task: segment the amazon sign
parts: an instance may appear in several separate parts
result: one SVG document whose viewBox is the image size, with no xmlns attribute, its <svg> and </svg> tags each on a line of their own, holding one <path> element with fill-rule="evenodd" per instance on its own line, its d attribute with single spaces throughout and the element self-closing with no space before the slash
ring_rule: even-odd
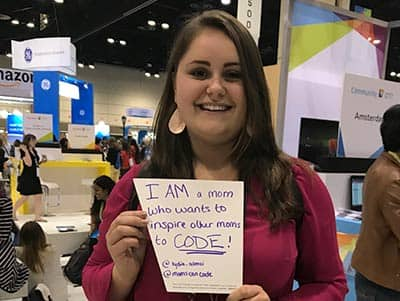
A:
<svg viewBox="0 0 400 301">
<path fill-rule="evenodd" d="M 9 96 L 16 97 L 33 98 L 33 72 L 23 71 L 21 70 L 0 68 L 0 96 Z"/>
</svg>

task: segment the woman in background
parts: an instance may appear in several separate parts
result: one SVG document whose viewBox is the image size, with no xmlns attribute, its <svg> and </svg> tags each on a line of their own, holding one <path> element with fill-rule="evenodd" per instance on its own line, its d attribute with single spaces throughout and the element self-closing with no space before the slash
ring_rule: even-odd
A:
<svg viewBox="0 0 400 301">
<path fill-rule="evenodd" d="M 101 222 L 102 218 L 103 210 L 105 206 L 105 203 L 109 195 L 115 184 L 115 183 L 109 176 L 102 175 L 95 179 L 92 187 L 94 194 L 94 200 L 90 210 L 91 214 L 91 233 L 97 231 Z"/>
<path fill-rule="evenodd" d="M 17 247 L 17 255 L 26 265 L 30 271 L 30 275 L 28 281 L 28 287 L 29 291 L 35 288 L 38 284 L 43 283 L 48 287 L 54 300 L 67 301 L 63 296 L 67 296 L 67 287 L 66 282 L 62 274 L 59 255 L 53 247 L 49 244 L 47 242 L 45 234 L 40 225 L 34 221 L 29 221 L 22 226 L 20 233 L 20 247 Z"/>
<path fill-rule="evenodd" d="M 32 196 L 34 200 L 34 209 L 35 221 L 42 222 L 47 222 L 42 216 L 43 211 L 42 200 L 42 189 L 39 174 L 39 165 L 48 160 L 43 156 L 42 162 L 35 148 L 37 140 L 35 136 L 31 134 L 28 134 L 24 136 L 22 144 L 20 146 L 20 157 L 23 163 L 23 170 L 21 174 L 18 178 L 18 182 L 17 191 L 22 195 L 15 204 L 13 212 L 13 218 L 16 219 L 16 211 L 28 200 L 29 196 Z"/>
<path fill-rule="evenodd" d="M 11 238 L 12 222 L 12 201 L 8 197 L 3 185 L 0 185 L 0 289 L 9 293 L 13 293 L 19 290 L 25 283 L 29 275 L 29 271 L 26 265 L 17 261 L 16 253 L 13 242 Z"/>
</svg>

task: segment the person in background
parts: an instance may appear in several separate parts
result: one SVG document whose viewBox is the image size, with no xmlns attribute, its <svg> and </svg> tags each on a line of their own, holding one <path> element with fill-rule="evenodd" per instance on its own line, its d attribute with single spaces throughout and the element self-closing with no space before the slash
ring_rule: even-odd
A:
<svg viewBox="0 0 400 301">
<path fill-rule="evenodd" d="M 151 159 L 152 153 L 152 140 L 150 136 L 145 136 L 143 139 L 141 146 L 140 157 L 141 157 L 141 161 L 148 161 Z"/>
<path fill-rule="evenodd" d="M 119 178 L 120 158 L 120 151 L 118 142 L 114 137 L 110 137 L 109 141 L 109 146 L 107 152 L 106 161 L 110 162 L 111 166 L 111 178 L 116 182 L 117 182 Z"/>
<path fill-rule="evenodd" d="M 13 145 L 9 143 L 7 134 L 6 133 L 2 133 L 0 136 L 0 139 L 3 140 L 3 148 L 5 151 L 6 156 L 7 158 L 16 156 L 15 155 L 15 149 Z"/>
<path fill-rule="evenodd" d="M 390 301 L 400 300 L 400 103 L 389 108 L 384 114 L 380 129 L 384 151 L 375 161 L 368 170 L 364 181 L 363 190 L 362 222 L 360 234 L 352 258 L 352 265 L 356 272 L 355 281 L 357 301 L 377 300 Z"/>
<path fill-rule="evenodd" d="M 68 150 L 69 148 L 69 142 L 67 136 L 67 134 L 65 133 L 61 133 L 60 135 L 61 137 L 59 141 L 60 147 L 61 147 L 61 151 L 64 152 Z"/>
<path fill-rule="evenodd" d="M 114 186 L 115 182 L 108 176 L 103 175 L 96 178 L 93 183 L 92 187 L 94 195 L 94 199 L 90 210 L 91 218 L 91 232 L 97 231 L 101 222 L 106 201 Z"/>
<path fill-rule="evenodd" d="M 8 168 L 8 163 L 7 165 L 8 159 L 5 149 L 3 140 L 0 136 L 0 169 L 1 177 L 3 177 L 3 175 Z"/>
<path fill-rule="evenodd" d="M 59 259 L 59 255 L 51 245 L 47 243 L 46 237 L 44 231 L 38 223 L 34 221 L 29 221 L 23 225 L 20 231 L 20 247 L 16 248 L 18 258 L 22 260 L 30 270 L 30 275 L 28 281 L 28 287 L 29 291 L 35 288 L 38 284 L 43 283 L 48 287 L 54 300 L 62 300 L 61 296 L 66 296 L 67 294 L 66 290 L 67 288 L 65 280 L 63 277 Z"/>
<path fill-rule="evenodd" d="M 183 25 L 173 45 L 167 68 L 165 85 L 157 111 L 155 130 L 156 137 L 152 157 L 148 162 L 133 168 L 117 183 L 108 199 L 100 228 L 99 240 L 83 271 L 83 288 L 90 301 L 122 300 L 195 301 L 223 300 L 230 301 L 276 301 L 343 301 L 347 291 L 346 280 L 338 250 L 335 219 L 332 201 L 324 184 L 305 162 L 290 157 L 282 152 L 275 142 L 268 91 L 258 48 L 249 32 L 237 19 L 225 12 L 213 10 L 203 12 Z M 127 210 L 133 191 L 132 178 L 137 177 L 140 171 L 142 176 L 157 178 L 243 181 L 245 186 L 243 265 L 243 283 L 228 295 L 172 293 L 166 291 L 153 246 L 152 240 L 148 238 L 146 212 L 139 210 Z M 296 278 L 300 287 L 293 292 L 293 282 Z M 194 214 L 193 219 L 200 218 Z"/>
<path fill-rule="evenodd" d="M 19 290 L 27 281 L 29 274 L 29 270 L 24 263 L 18 262 L 13 242 L 11 238 L 12 220 L 12 203 L 11 199 L 7 197 L 4 186 L 0 184 L 0 289 L 9 293 L 13 293 Z"/>
<path fill-rule="evenodd" d="M 134 159 L 134 160 L 132 167 L 135 163 L 136 164 L 140 163 L 140 154 L 139 147 L 136 140 L 137 139 L 131 138 L 130 143 L 129 141 L 130 146 L 130 150 L 132 155 Z"/>
<path fill-rule="evenodd" d="M 47 160 L 44 155 L 41 161 L 35 147 L 37 140 L 35 136 L 31 134 L 26 134 L 20 147 L 20 157 L 23 163 L 23 169 L 18 179 L 17 191 L 22 195 L 15 204 L 13 214 L 13 218 L 16 219 L 16 212 L 28 199 L 31 195 L 34 201 L 34 221 L 45 222 L 47 221 L 42 217 L 43 212 L 42 195 L 42 189 L 39 174 L 39 165 Z"/>
<path fill-rule="evenodd" d="M 95 150 L 99 152 L 102 152 L 101 142 L 101 138 L 96 136 L 95 139 Z"/>
<path fill-rule="evenodd" d="M 134 164 L 134 155 L 132 155 L 131 151 L 131 147 L 129 147 L 129 145 L 127 141 L 123 140 L 121 142 L 122 145 L 120 153 L 121 166 L 120 169 L 120 179 Z"/>
</svg>

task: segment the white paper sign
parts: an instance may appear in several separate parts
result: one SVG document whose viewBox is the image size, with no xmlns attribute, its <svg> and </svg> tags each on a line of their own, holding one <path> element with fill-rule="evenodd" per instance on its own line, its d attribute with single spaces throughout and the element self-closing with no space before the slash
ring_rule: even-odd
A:
<svg viewBox="0 0 400 301">
<path fill-rule="evenodd" d="M 244 195 L 243 182 L 194 180 L 166 179 L 141 179 L 137 178 L 134 182 L 142 208 L 146 213 L 150 221 L 148 228 L 165 286 L 168 292 L 196 293 L 208 293 L 227 294 L 242 284 L 243 258 L 243 219 Z"/>
<path fill-rule="evenodd" d="M 36 136 L 38 142 L 53 142 L 53 116 L 50 114 L 24 113 L 23 118 L 23 124 L 24 134 L 32 134 Z"/>
<path fill-rule="evenodd" d="M 91 125 L 68 124 L 68 136 L 69 144 L 71 148 L 80 149 L 94 149 L 95 145 L 94 141 L 95 137 L 95 127 Z"/>
</svg>

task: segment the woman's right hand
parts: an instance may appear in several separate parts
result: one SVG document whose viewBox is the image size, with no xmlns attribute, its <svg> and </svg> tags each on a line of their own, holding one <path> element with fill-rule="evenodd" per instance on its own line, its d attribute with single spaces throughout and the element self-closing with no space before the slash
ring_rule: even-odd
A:
<svg viewBox="0 0 400 301">
<path fill-rule="evenodd" d="M 26 145 L 25 144 L 21 144 L 20 147 L 20 149 L 24 151 L 25 152 L 27 152 L 28 151 Z"/>
<path fill-rule="evenodd" d="M 148 223 L 146 213 L 143 211 L 124 211 L 113 221 L 106 235 L 106 241 L 108 250 L 114 262 L 114 272 L 118 273 L 118 278 L 126 281 L 133 282 L 136 278 L 144 259 L 146 247 L 147 238 L 145 233 L 145 229 Z"/>
</svg>

